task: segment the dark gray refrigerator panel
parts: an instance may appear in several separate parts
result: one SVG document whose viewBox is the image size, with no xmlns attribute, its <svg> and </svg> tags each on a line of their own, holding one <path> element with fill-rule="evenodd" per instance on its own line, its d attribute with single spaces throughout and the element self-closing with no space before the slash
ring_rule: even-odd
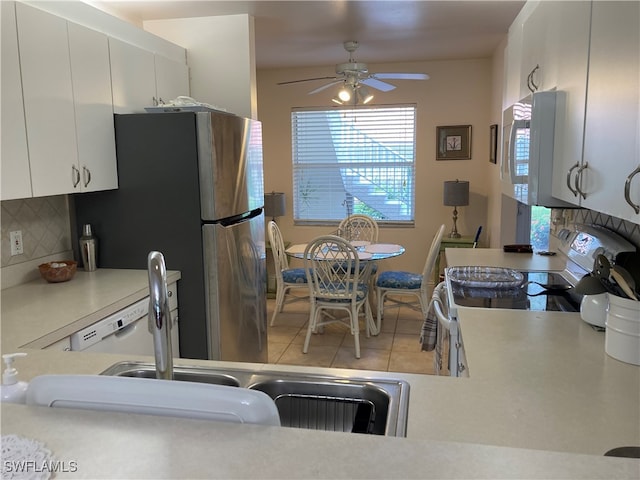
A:
<svg viewBox="0 0 640 480">
<path fill-rule="evenodd" d="M 219 330 L 217 325 L 208 325 L 212 318 L 220 319 L 227 310 L 226 302 L 235 295 L 217 295 L 218 287 L 212 282 L 212 278 L 227 280 L 228 276 L 212 275 L 213 265 L 208 264 L 203 236 L 204 225 L 218 223 L 230 226 L 236 222 L 247 223 L 250 215 L 257 215 L 264 222 L 260 208 L 245 212 L 239 212 L 233 217 L 214 221 L 202 220 L 201 184 L 204 180 L 200 176 L 203 162 L 211 162 L 210 151 L 229 151 L 214 144 L 207 154 L 199 151 L 201 144 L 198 138 L 199 122 L 195 113 L 115 115 L 116 138 L 119 184 L 118 190 L 73 195 L 72 207 L 75 212 L 75 225 L 80 233 L 83 224 L 90 223 L 99 242 L 97 268 L 125 268 L 146 269 L 147 254 L 152 250 L 161 251 L 165 257 L 167 269 L 181 271 L 181 279 L 178 283 L 178 296 L 180 312 L 180 355 L 185 358 L 226 359 L 221 353 L 226 342 L 233 344 L 241 339 L 221 336 L 214 342 L 210 333 Z M 243 184 L 246 175 L 233 179 L 234 186 L 226 190 L 231 197 L 236 192 L 244 192 L 245 204 L 235 203 L 239 207 L 252 205 L 258 194 L 249 192 L 263 191 L 260 169 L 259 184 L 249 188 Z M 241 361 L 266 361 L 266 338 L 255 339 L 237 350 L 244 351 L 244 358 L 232 358 Z M 237 159 L 230 156 L 215 159 L 220 170 L 247 171 L 238 163 L 247 162 L 247 148 L 233 151 L 246 155 Z M 266 316 L 264 285 L 260 285 L 249 307 L 258 311 L 257 317 Z M 264 228 L 249 228 L 253 243 L 264 257 Z M 229 256 L 228 273 L 240 269 L 239 257 Z M 261 153 L 254 144 L 253 151 L 261 168 Z M 224 139 L 233 134 L 218 135 L 214 128 L 211 138 Z M 236 132 L 236 138 L 248 138 L 246 133 Z M 264 258 L 256 268 L 264 269 Z M 241 119 L 243 124 L 251 125 L 255 123 Z M 259 145 L 259 137 L 254 142 Z"/>
</svg>

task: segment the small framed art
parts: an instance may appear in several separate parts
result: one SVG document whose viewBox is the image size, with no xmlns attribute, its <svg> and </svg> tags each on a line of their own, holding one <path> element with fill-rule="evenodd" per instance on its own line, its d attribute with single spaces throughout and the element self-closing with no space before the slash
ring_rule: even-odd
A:
<svg viewBox="0 0 640 480">
<path fill-rule="evenodd" d="M 437 147 L 436 160 L 458 160 L 471 159 L 471 125 L 461 125 L 457 126 L 436 126 Z"/>
<path fill-rule="evenodd" d="M 497 164 L 497 147 L 498 127 L 497 123 L 490 126 L 490 141 L 489 146 L 490 144 L 489 159 L 490 163 Z"/>
</svg>

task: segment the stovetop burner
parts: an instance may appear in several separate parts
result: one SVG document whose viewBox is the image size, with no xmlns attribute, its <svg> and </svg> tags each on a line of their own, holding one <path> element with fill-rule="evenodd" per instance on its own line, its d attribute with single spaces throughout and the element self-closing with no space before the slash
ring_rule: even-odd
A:
<svg viewBox="0 0 640 480">
<path fill-rule="evenodd" d="M 497 308 L 536 311 L 548 311 L 579 312 L 582 296 L 574 293 L 570 290 L 564 291 L 557 289 L 547 290 L 535 284 L 529 284 L 524 287 L 520 287 L 508 289 L 492 289 L 464 287 L 452 282 L 451 285 L 454 303 L 458 306 L 463 307 Z M 525 282 L 531 281 L 554 286 L 569 286 L 570 284 L 563 276 L 555 272 L 523 272 Z"/>
</svg>

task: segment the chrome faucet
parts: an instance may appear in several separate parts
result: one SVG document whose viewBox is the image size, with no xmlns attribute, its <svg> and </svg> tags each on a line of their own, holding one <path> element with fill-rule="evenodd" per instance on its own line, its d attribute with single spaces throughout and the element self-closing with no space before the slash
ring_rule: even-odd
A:
<svg viewBox="0 0 640 480">
<path fill-rule="evenodd" d="M 167 289 L 165 260 L 161 252 L 153 251 L 148 254 L 148 271 L 150 298 L 149 313 L 149 330 L 153 336 L 156 370 L 156 378 L 173 380 L 173 360 L 170 331 L 172 326 Z"/>
</svg>

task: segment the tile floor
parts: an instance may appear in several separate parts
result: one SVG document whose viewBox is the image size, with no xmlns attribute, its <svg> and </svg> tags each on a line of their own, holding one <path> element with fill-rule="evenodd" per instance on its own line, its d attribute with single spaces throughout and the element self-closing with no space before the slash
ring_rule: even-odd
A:
<svg viewBox="0 0 640 480">
<path fill-rule="evenodd" d="M 360 338 L 361 358 L 355 359 L 353 338 L 347 327 L 337 324 L 326 326 L 323 334 L 312 335 L 307 355 L 302 352 L 308 321 L 308 302 L 300 302 L 285 306 L 283 312 L 279 313 L 273 327 L 269 327 L 268 333 L 269 363 L 311 366 L 345 368 L 424 374 L 433 374 L 433 352 L 422 351 L 419 337 L 423 321 L 420 313 L 406 307 L 389 309 L 386 313 L 382 323 L 381 333 L 377 336 L 366 337 L 364 327 L 361 328 Z M 275 299 L 267 299 L 268 323 L 275 307 Z"/>
</svg>

